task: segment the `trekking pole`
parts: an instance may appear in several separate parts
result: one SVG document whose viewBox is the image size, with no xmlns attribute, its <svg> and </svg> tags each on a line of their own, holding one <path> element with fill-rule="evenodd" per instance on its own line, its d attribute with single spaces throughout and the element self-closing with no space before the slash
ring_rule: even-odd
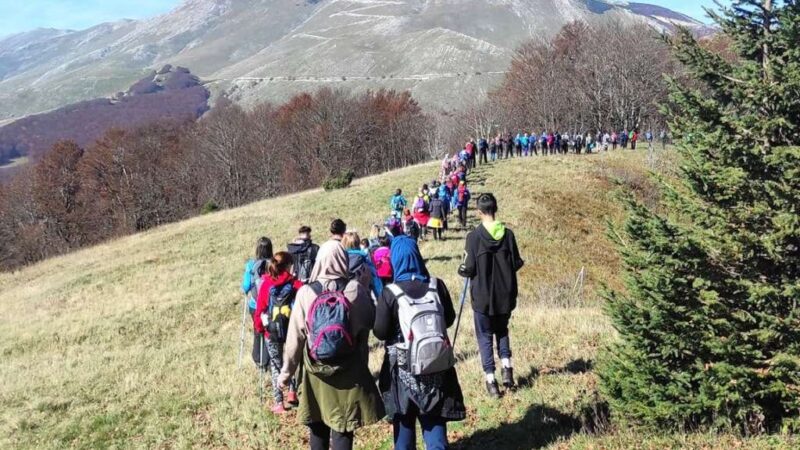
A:
<svg viewBox="0 0 800 450">
<path fill-rule="evenodd" d="M 243 299 L 242 308 L 241 330 L 240 333 L 240 345 L 238 357 L 238 369 L 241 369 L 242 363 L 243 352 L 245 336 L 245 323 L 246 319 L 247 299 L 247 295 L 245 295 Z"/>
<path fill-rule="evenodd" d="M 468 289 L 470 281 L 470 279 L 465 277 L 464 280 L 464 285 L 460 300 L 460 305 L 459 312 L 456 323 L 456 327 L 452 344 L 453 349 L 455 350 L 455 346 L 460 326 L 460 323 L 463 312 L 463 309 Z"/>
<path fill-rule="evenodd" d="M 260 348 L 259 349 L 260 356 L 259 357 L 260 360 L 259 365 L 259 392 L 260 402 L 263 406 L 264 402 L 264 371 L 265 373 L 264 364 L 264 336 L 265 335 L 261 334 L 261 338 L 259 344 Z"/>
</svg>

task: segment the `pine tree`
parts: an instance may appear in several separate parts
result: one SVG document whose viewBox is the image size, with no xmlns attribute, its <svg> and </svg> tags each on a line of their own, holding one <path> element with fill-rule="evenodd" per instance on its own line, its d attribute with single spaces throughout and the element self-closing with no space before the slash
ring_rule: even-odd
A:
<svg viewBox="0 0 800 450">
<path fill-rule="evenodd" d="M 603 391 L 615 417 L 647 426 L 680 429 L 731 429 L 751 433 L 800 430 L 800 173 L 800 33 L 800 8 L 796 0 L 741 0 L 711 15 L 732 43 L 737 58 L 732 61 L 704 48 L 685 30 L 669 39 L 677 58 L 686 66 L 691 82 L 673 82 L 668 112 L 682 162 L 679 183 L 661 179 L 664 206 L 656 212 L 627 196 L 628 218 L 621 229 L 610 232 L 621 252 L 625 270 L 626 292 L 607 292 L 607 312 L 620 336 L 604 355 L 600 370 Z"/>
</svg>

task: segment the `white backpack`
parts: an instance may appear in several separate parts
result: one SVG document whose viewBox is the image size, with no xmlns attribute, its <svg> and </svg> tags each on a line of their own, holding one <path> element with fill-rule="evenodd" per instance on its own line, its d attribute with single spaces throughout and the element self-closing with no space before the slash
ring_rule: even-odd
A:
<svg viewBox="0 0 800 450">
<path fill-rule="evenodd" d="M 455 359 L 452 346 L 448 338 L 443 306 L 438 295 L 436 278 L 431 278 L 427 292 L 422 298 L 416 299 L 410 298 L 397 284 L 392 284 L 387 287 L 396 297 L 398 305 L 398 317 L 404 342 L 396 344 L 397 350 L 406 352 L 409 372 L 413 375 L 425 375 L 441 372 L 455 366 Z"/>
</svg>

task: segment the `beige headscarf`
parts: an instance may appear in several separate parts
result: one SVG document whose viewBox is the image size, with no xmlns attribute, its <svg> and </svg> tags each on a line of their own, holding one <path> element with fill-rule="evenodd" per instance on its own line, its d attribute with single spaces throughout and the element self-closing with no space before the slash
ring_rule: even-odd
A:
<svg viewBox="0 0 800 450">
<path fill-rule="evenodd" d="M 349 262 L 347 254 L 339 241 L 331 240 L 322 245 L 319 250 L 315 264 L 310 277 L 310 283 L 319 281 L 323 283 L 340 279 L 347 279 L 349 271 Z"/>
</svg>

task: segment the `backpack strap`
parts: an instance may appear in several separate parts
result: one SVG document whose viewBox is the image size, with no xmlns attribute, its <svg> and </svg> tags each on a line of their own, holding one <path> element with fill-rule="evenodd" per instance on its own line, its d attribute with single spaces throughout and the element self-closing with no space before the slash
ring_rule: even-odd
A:
<svg viewBox="0 0 800 450">
<path fill-rule="evenodd" d="M 397 284 L 392 283 L 394 284 L 390 284 L 385 288 L 389 289 L 392 294 L 398 299 L 407 295 L 405 293 Z"/>
<path fill-rule="evenodd" d="M 429 287 L 429 292 L 434 293 L 438 293 L 438 281 L 436 278 L 432 277 L 430 278 Z"/>
</svg>

